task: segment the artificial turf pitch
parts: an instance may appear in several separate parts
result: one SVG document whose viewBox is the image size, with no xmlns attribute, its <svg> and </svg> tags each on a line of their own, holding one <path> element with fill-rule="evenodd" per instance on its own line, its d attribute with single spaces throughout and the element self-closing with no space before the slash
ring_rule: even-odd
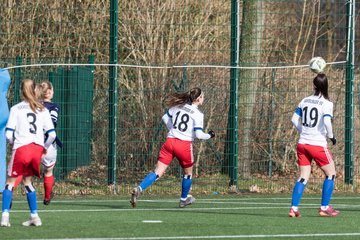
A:
<svg viewBox="0 0 360 240">
<path fill-rule="evenodd" d="M 58 196 L 46 207 L 39 201 L 39 214 L 44 224 L 40 227 L 24 227 L 20 224 L 29 217 L 27 203 L 24 198 L 14 199 L 10 216 L 11 228 L 0 228 L 0 239 L 115 239 L 119 240 L 172 239 L 310 239 L 360 239 L 360 197 L 353 195 L 335 195 L 331 203 L 334 207 L 342 212 L 336 217 L 318 217 L 318 210 L 321 196 L 317 195 L 303 197 L 300 209 L 302 218 L 291 218 L 287 217 L 291 200 L 289 195 L 254 195 L 225 195 L 197 196 L 194 204 L 182 209 L 178 207 L 178 197 L 148 197 L 144 195 L 139 201 L 136 209 L 131 208 L 128 197 L 75 197 L 71 198 Z"/>
</svg>

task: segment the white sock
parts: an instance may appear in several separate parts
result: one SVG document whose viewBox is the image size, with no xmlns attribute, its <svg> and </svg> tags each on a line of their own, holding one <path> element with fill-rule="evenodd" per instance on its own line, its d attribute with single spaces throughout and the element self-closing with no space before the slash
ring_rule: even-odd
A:
<svg viewBox="0 0 360 240">
<path fill-rule="evenodd" d="M 321 210 L 326 211 L 327 210 L 329 206 L 321 206 Z"/>
<path fill-rule="evenodd" d="M 9 216 L 9 212 L 2 212 L 2 216 L 6 217 Z"/>
<path fill-rule="evenodd" d="M 292 208 L 296 213 L 298 211 L 298 207 L 296 206 L 292 206 Z"/>
</svg>

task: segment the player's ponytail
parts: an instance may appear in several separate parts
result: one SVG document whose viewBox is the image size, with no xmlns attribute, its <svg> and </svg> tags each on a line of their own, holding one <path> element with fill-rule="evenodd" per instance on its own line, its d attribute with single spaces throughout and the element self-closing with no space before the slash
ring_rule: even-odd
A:
<svg viewBox="0 0 360 240">
<path fill-rule="evenodd" d="M 35 91 L 36 85 L 34 81 L 30 79 L 24 79 L 21 83 L 21 91 L 22 97 L 24 100 L 24 101 L 28 102 L 33 112 L 40 111 L 41 111 L 45 108 L 44 107 L 38 100 L 36 96 Z"/>
<path fill-rule="evenodd" d="M 319 74 L 317 74 L 317 75 L 313 80 L 314 87 L 315 91 L 314 95 L 316 96 L 320 96 L 322 95 L 325 99 L 329 100 L 328 89 L 328 80 L 325 74 L 321 73 Z"/>
<path fill-rule="evenodd" d="M 197 88 L 192 88 L 190 91 L 178 93 L 174 93 L 167 96 L 164 101 L 165 105 L 170 108 L 174 106 L 186 104 L 186 103 L 190 104 L 194 102 L 200 96 L 202 92 L 200 88 L 196 87 Z"/>
</svg>

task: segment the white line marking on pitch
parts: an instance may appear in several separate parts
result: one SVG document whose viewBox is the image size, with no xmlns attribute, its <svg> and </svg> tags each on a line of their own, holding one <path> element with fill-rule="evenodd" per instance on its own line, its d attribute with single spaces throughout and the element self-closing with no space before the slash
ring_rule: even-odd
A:
<svg viewBox="0 0 360 240">
<path fill-rule="evenodd" d="M 162 223 L 162 221 L 160 220 L 144 220 L 141 222 L 146 223 Z"/>
<path fill-rule="evenodd" d="M 153 208 L 143 209 L 139 208 L 133 209 L 132 208 L 126 209 L 110 209 L 106 208 L 102 209 L 68 209 L 38 210 L 38 212 L 47 213 L 58 213 L 79 212 L 114 212 L 135 211 L 175 211 L 173 212 L 180 211 L 208 211 L 229 210 L 246 210 L 250 209 L 254 210 L 273 209 L 287 209 L 290 207 L 280 206 L 282 207 L 274 206 L 254 206 L 250 207 L 239 207 L 219 208 L 221 207 L 215 208 L 197 208 L 195 207 L 183 209 L 184 208 Z M 30 210 L 13 210 L 10 212 L 15 212 L 20 213 L 27 212 Z M 312 206 L 303 206 L 302 209 L 314 209 L 318 207 Z M 351 207 L 353 207 L 352 204 Z"/>
<path fill-rule="evenodd" d="M 252 198 L 242 197 L 240 194 L 238 198 L 224 199 L 226 198 L 216 198 L 212 199 L 206 198 L 200 198 L 196 200 L 199 202 L 212 202 L 217 203 L 222 202 L 226 203 L 227 202 L 241 203 L 244 201 L 252 201 L 259 200 L 257 201 L 272 200 L 291 200 L 291 198 L 287 197 L 282 197 L 284 198 L 279 197 L 267 198 L 262 197 L 256 198 Z M 71 203 L 75 202 L 77 203 L 100 202 L 127 202 L 130 200 L 122 199 L 81 199 L 83 200 L 77 199 L 67 199 L 69 200 L 63 199 L 65 200 L 52 200 L 52 203 Z M 142 199 L 138 201 L 145 202 L 171 202 L 178 201 L 178 199 L 159 200 L 153 199 L 154 200 L 146 199 Z M 350 197 L 332 197 L 332 200 L 347 200 L 360 199 L 360 197 L 352 196 L 348 196 Z M 303 196 L 302 201 L 307 200 L 318 200 L 322 198 L 320 197 L 304 197 Z M 27 201 L 25 200 L 13 200 L 13 203 L 27 203 Z M 42 201 L 38 201 L 38 203 L 42 203 Z"/>
<path fill-rule="evenodd" d="M 48 239 L 35 239 L 38 240 L 94 240 L 153 240 L 172 239 L 176 240 L 177 239 L 224 239 L 257 238 L 293 238 L 316 237 L 333 237 L 356 236 L 360 236 L 360 233 L 315 233 L 311 234 L 276 234 L 270 235 L 272 234 L 266 235 L 267 234 L 261 235 L 232 235 L 210 236 L 186 236 L 152 237 L 131 237 L 109 238 L 68 238 Z"/>
</svg>

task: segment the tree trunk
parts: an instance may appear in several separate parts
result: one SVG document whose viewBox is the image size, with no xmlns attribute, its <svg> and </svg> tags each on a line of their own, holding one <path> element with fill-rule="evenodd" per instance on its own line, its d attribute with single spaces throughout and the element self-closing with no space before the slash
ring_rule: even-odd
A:
<svg viewBox="0 0 360 240">
<path fill-rule="evenodd" d="M 239 165 L 239 171 L 241 176 L 246 178 L 246 177 L 250 176 L 250 168 L 252 156 L 251 135 L 251 131 L 253 119 L 253 112 L 256 106 L 255 103 L 257 83 L 259 71 L 257 70 L 240 69 L 239 86 Z M 261 49 L 261 40 L 263 21 L 263 16 L 259 10 L 262 7 L 259 2 L 251 0 L 243 0 L 243 8 L 239 52 L 240 66 L 249 66 L 253 63 L 260 63 Z M 257 51 L 252 51 L 252 49 L 257 49 Z"/>
</svg>

